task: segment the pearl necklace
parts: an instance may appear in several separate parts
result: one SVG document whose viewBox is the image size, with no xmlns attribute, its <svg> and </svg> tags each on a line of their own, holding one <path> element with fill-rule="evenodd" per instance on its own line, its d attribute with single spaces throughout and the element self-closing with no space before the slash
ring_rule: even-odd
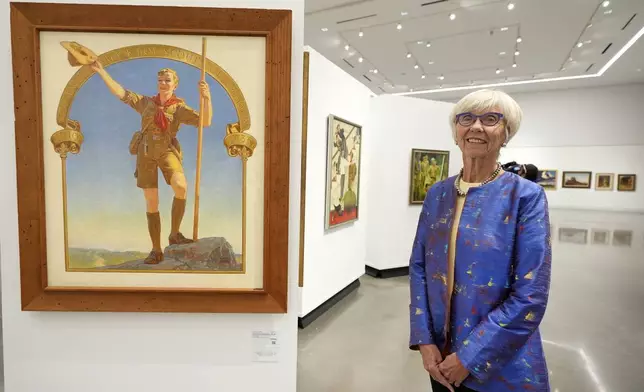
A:
<svg viewBox="0 0 644 392">
<path fill-rule="evenodd" d="M 462 178 L 464 169 L 462 168 L 457 177 L 455 183 L 456 193 L 457 191 L 458 196 L 462 197 L 466 196 L 466 192 L 462 191 L 460 187 L 460 182 Z M 485 180 L 479 185 L 482 186 L 492 181 L 497 177 L 501 170 L 501 164 L 497 162 L 497 167 L 495 171 Z"/>
</svg>

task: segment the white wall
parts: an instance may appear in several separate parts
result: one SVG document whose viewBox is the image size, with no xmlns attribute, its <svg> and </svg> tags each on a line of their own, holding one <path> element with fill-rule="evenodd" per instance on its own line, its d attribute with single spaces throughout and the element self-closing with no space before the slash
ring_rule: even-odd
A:
<svg viewBox="0 0 644 392">
<path fill-rule="evenodd" d="M 304 49 L 310 52 L 307 148 L 307 162 L 304 273 L 304 285 L 301 291 L 301 301 L 300 316 L 306 315 L 355 280 L 364 274 L 364 267 L 368 214 L 365 210 L 364 206 L 372 195 L 366 190 L 369 183 L 370 163 L 364 155 L 374 147 L 378 129 L 370 127 L 366 124 L 370 114 L 369 110 L 372 93 L 368 88 L 330 61 L 314 50 L 308 47 Z M 359 219 L 353 224 L 324 232 L 326 177 L 327 141 L 327 118 L 330 113 L 363 126 L 362 156 L 360 174 L 360 206 Z"/>
<path fill-rule="evenodd" d="M 276 8 L 293 9 L 293 39 L 291 133 L 289 256 L 289 312 L 285 315 L 171 314 L 79 313 L 21 312 L 20 307 L 20 284 L 18 240 L 12 91 L 10 87 L 5 89 L 0 112 L 0 181 L 3 185 L 0 191 L 0 256 L 2 271 L 2 311 L 6 391 L 14 392 L 72 392 L 211 391 L 257 391 L 294 392 L 296 388 L 297 328 L 297 285 L 301 127 L 302 48 L 303 44 L 303 0 L 183 0 L 180 5 L 235 7 Z M 267 364 L 251 362 L 251 331 L 258 329 L 275 330 L 280 335 L 281 353 L 280 362 Z M 4 22 L 0 32 L 0 41 L 10 46 L 8 1 L 3 1 L 0 7 L 0 20 Z M 0 83 L 5 86 L 12 86 L 11 57 L 5 55 L 0 61 Z M 178 5 L 176 1 L 138 1 L 139 4 Z"/>
<path fill-rule="evenodd" d="M 380 96 L 372 100 L 371 115 L 368 125 L 375 141 L 369 154 L 370 165 L 369 178 L 369 188 L 362 190 L 369 194 L 367 206 L 368 219 L 366 264 L 377 269 L 386 269 L 407 266 L 419 215 L 422 205 L 409 205 L 410 165 L 412 148 L 450 150 L 449 176 L 454 175 L 463 167 L 460 151 L 454 142 L 449 121 L 449 114 L 454 104 L 407 97 L 391 96 Z"/>
<path fill-rule="evenodd" d="M 561 189 L 561 178 L 557 190 L 548 192 L 550 206 L 557 208 L 574 208 L 599 210 L 644 211 L 644 142 L 641 114 L 644 97 L 644 84 L 631 85 L 567 90 L 513 95 L 524 111 L 524 121 L 518 135 L 502 153 L 502 162 L 514 160 L 521 163 L 534 163 L 540 168 L 562 171 L 590 171 L 594 173 L 638 174 L 639 184 L 635 192 L 615 192 L 597 191 L 593 190 Z"/>
</svg>

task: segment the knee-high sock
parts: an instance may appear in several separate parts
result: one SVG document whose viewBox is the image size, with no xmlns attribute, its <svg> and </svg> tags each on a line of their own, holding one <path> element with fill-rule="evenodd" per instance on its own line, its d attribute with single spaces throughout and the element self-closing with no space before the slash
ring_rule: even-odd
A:
<svg viewBox="0 0 644 392">
<path fill-rule="evenodd" d="M 183 216 L 185 212 L 186 200 L 184 199 L 179 199 L 175 197 L 173 201 L 171 213 L 171 234 L 175 234 L 179 232 Z"/>
<path fill-rule="evenodd" d="M 155 213 L 147 213 L 148 227 L 149 232 L 153 247 L 154 250 L 161 250 L 160 238 L 161 232 L 161 224 L 159 211 Z"/>
</svg>

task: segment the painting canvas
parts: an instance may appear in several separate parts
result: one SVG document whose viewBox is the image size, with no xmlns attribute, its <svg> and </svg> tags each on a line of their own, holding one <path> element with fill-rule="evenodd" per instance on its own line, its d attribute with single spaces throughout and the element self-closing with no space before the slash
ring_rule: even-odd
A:
<svg viewBox="0 0 644 392">
<path fill-rule="evenodd" d="M 597 173 L 596 175 L 595 188 L 597 190 L 601 190 L 610 191 L 614 189 L 614 175 L 609 173 Z"/>
<path fill-rule="evenodd" d="M 557 185 L 558 171 L 556 170 L 539 170 L 536 182 L 540 185 L 547 190 L 557 190 Z"/>
<path fill-rule="evenodd" d="M 449 151 L 416 149 L 412 149 L 411 158 L 409 199 L 411 204 L 422 204 L 426 196 L 428 189 L 437 182 L 447 179 L 449 172 Z"/>
<path fill-rule="evenodd" d="M 610 231 L 609 230 L 599 229 L 593 229 L 591 232 L 592 244 L 597 245 L 605 245 L 609 244 L 610 235 Z"/>
<path fill-rule="evenodd" d="M 572 228 L 559 228 L 559 242 L 563 243 L 584 244 L 588 244 L 588 230 L 584 229 Z"/>
<path fill-rule="evenodd" d="M 325 213 L 325 229 L 330 229 L 352 223 L 359 218 L 360 165 L 362 138 L 362 127 L 347 120 L 329 114 L 328 121 L 327 161 L 326 165 L 327 179 Z"/>
<path fill-rule="evenodd" d="M 590 189 L 591 185 L 592 172 L 577 172 L 567 171 L 563 172 L 562 179 L 562 188 L 571 188 Z"/>
<path fill-rule="evenodd" d="M 250 130 L 251 116 L 261 125 L 264 113 L 262 72 L 265 40 L 248 38 L 181 36 L 109 34 L 58 32 L 43 32 L 42 41 L 44 112 L 47 128 L 55 131 L 46 135 L 48 164 L 58 159 L 62 172 L 46 171 L 48 182 L 60 177 L 62 192 L 47 191 L 48 213 L 63 215 L 62 241 L 65 257 L 64 272 L 118 273 L 245 274 L 248 256 L 254 257 L 253 272 L 261 263 L 262 212 L 258 209 L 263 199 L 263 152 L 254 150 L 263 140 L 262 125 Z M 246 59 L 233 57 L 235 42 L 246 47 Z M 232 69 L 253 57 L 257 64 L 231 74 Z M 240 84 L 250 84 L 256 91 L 241 89 Z M 214 62 L 208 55 L 208 49 L 221 63 Z M 50 242 L 54 248 L 58 243 L 53 236 Z M 50 235 L 55 235 L 57 228 L 52 227 Z"/>
<path fill-rule="evenodd" d="M 618 177 L 618 183 L 617 187 L 618 191 L 635 191 L 636 189 L 636 175 L 634 174 L 619 174 Z"/>
</svg>

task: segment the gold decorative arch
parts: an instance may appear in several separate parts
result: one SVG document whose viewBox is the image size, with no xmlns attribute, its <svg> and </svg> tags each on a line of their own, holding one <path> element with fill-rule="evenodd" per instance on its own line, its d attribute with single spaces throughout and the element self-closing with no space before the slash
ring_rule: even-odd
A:
<svg viewBox="0 0 644 392">
<path fill-rule="evenodd" d="M 252 156 L 257 144 L 256 139 L 247 132 L 250 128 L 251 124 L 249 111 L 247 103 L 241 90 L 231 75 L 214 62 L 206 58 L 205 65 L 205 73 L 214 78 L 225 90 L 231 99 L 237 113 L 238 122 L 227 124 L 226 135 L 223 140 L 229 156 L 241 158 L 242 164 L 242 268 L 241 273 L 245 273 L 246 263 L 246 184 L 247 159 Z M 57 124 L 63 128 L 53 134 L 50 139 L 56 153 L 60 154 L 62 169 L 63 211 L 64 239 L 66 270 L 70 271 L 69 264 L 66 163 L 69 154 L 79 154 L 84 139 L 80 123 L 68 117 L 75 95 L 94 73 L 89 66 L 84 65 L 74 74 L 65 87 L 61 96 L 57 110 Z M 115 49 L 100 55 L 97 59 L 105 67 L 118 63 L 130 60 L 146 58 L 161 58 L 179 61 L 199 69 L 202 67 L 202 55 L 185 49 L 167 45 L 155 44 L 142 44 Z M 160 272 L 167 273 L 171 271 L 163 271 L 113 270 L 117 272 Z M 208 273 L 206 270 L 198 273 Z"/>
</svg>

